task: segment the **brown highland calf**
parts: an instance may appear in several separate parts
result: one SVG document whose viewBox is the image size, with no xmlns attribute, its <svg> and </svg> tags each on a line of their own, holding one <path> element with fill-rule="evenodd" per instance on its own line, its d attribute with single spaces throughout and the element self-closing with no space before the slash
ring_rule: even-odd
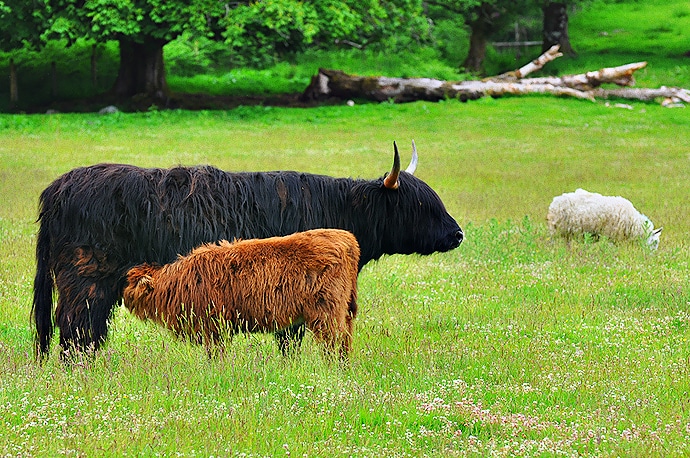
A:
<svg viewBox="0 0 690 458">
<path fill-rule="evenodd" d="M 125 306 L 137 317 L 164 325 L 177 335 L 204 344 L 209 352 L 217 345 L 222 345 L 223 338 L 237 332 L 275 332 L 303 322 L 330 354 L 338 352 L 341 359 L 346 359 L 351 347 L 353 320 L 356 314 L 357 279 L 360 250 L 355 237 L 347 231 L 334 229 L 317 229 L 286 236 L 202 245 L 174 262 L 161 266 L 142 264 L 129 270 L 123 296 Z"/>
</svg>

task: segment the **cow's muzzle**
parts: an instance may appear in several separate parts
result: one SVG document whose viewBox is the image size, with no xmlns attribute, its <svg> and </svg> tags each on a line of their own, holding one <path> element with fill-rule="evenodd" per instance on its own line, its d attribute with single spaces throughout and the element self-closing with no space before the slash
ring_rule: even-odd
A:
<svg viewBox="0 0 690 458">
<path fill-rule="evenodd" d="M 457 243 L 456 247 L 460 245 L 464 239 L 464 234 L 462 230 L 460 228 L 455 234 L 456 240 L 457 238 Z"/>
<path fill-rule="evenodd" d="M 444 237 L 437 242 L 435 249 L 435 251 L 444 252 L 452 250 L 456 248 L 461 244 L 464 239 L 464 233 L 460 228 L 454 231 L 449 233 Z"/>
</svg>

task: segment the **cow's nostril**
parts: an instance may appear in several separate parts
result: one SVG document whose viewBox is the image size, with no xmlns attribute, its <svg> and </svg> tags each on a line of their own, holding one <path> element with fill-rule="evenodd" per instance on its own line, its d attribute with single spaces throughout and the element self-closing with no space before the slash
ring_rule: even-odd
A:
<svg viewBox="0 0 690 458">
<path fill-rule="evenodd" d="M 458 241 L 458 242 L 462 242 L 464 238 L 464 234 L 463 234 L 462 230 L 458 230 L 456 233 L 456 237 Z"/>
</svg>

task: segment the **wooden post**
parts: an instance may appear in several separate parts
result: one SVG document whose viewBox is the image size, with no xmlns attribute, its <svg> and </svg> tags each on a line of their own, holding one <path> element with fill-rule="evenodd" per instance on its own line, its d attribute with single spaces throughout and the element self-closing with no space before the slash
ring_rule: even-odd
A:
<svg viewBox="0 0 690 458">
<path fill-rule="evenodd" d="M 13 58 L 10 58 L 10 107 L 13 108 L 17 106 L 18 100 L 18 90 L 17 73 L 15 64 Z"/>
</svg>

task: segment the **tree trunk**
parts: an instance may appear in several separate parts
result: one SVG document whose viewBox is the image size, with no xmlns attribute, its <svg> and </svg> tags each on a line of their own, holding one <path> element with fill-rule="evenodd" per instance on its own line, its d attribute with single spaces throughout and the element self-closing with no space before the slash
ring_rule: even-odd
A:
<svg viewBox="0 0 690 458">
<path fill-rule="evenodd" d="M 521 79 L 530 74 L 541 69 L 546 64 L 563 55 L 563 54 L 559 52 L 559 45 L 555 45 L 546 51 L 536 59 L 516 70 L 504 73 L 491 78 L 493 80 L 515 81 Z"/>
<path fill-rule="evenodd" d="M 113 91 L 116 96 L 129 98 L 138 95 L 148 96 L 158 102 L 167 102 L 168 96 L 168 89 L 165 77 L 163 55 L 163 46 L 165 42 L 161 40 L 147 40 L 143 44 L 122 39 L 119 41 L 120 51 L 120 64 L 117 78 L 113 87 Z"/>
<path fill-rule="evenodd" d="M 568 22 L 567 7 L 565 3 L 561 2 L 550 2 L 542 8 L 543 14 L 543 38 L 542 53 L 555 45 L 559 45 L 561 51 L 565 54 L 573 56 L 576 54 L 570 43 L 568 32 Z"/>
<path fill-rule="evenodd" d="M 477 9 L 476 14 L 476 18 L 469 24 L 471 29 L 470 38 L 470 44 L 467 57 L 461 65 L 466 71 L 479 74 L 483 74 L 483 65 L 486 53 L 487 39 L 491 29 L 491 25 L 490 20 L 492 7 L 486 3 L 482 3 Z"/>
<path fill-rule="evenodd" d="M 97 50 L 98 52 L 97 44 L 92 44 L 91 61 L 91 82 L 94 89 L 96 89 L 98 80 L 97 79 Z"/>
<path fill-rule="evenodd" d="M 10 58 L 10 107 L 12 108 L 16 107 L 19 98 L 18 93 L 18 82 L 16 66 L 14 62 L 13 58 Z"/>
<path fill-rule="evenodd" d="M 57 68 L 56 61 L 51 61 L 51 96 L 54 100 L 55 99 L 57 95 Z"/>
<path fill-rule="evenodd" d="M 461 66 L 468 72 L 479 74 L 483 74 L 483 63 L 485 58 L 487 41 L 486 36 L 482 27 L 473 23 L 471 27 L 470 44 L 468 54 Z"/>
</svg>

